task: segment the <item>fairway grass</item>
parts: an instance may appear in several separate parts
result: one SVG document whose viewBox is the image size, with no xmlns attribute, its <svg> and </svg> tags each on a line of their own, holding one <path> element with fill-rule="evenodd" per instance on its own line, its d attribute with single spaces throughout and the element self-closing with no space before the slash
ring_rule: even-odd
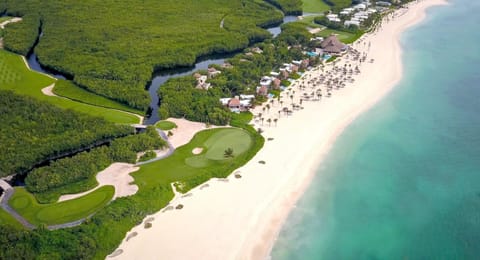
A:
<svg viewBox="0 0 480 260">
<path fill-rule="evenodd" d="M 107 98 L 100 96 L 89 91 L 76 85 L 70 81 L 59 79 L 56 83 L 53 91 L 56 95 L 68 98 L 75 101 L 92 105 L 107 108 L 115 109 L 129 112 L 137 114 L 143 114 L 143 112 Z"/>
<path fill-rule="evenodd" d="M 177 128 L 177 125 L 173 122 L 165 120 L 163 120 L 158 122 L 154 125 L 158 128 L 162 130 L 167 131 L 172 129 Z"/>
<path fill-rule="evenodd" d="M 7 212 L 2 208 L 0 208 L 0 227 L 6 225 L 19 229 L 22 229 L 23 227 L 20 223 Z"/>
<path fill-rule="evenodd" d="M 341 31 L 330 29 L 324 29 L 315 35 L 318 35 L 316 36 L 326 37 L 330 36 L 332 33 L 337 35 L 337 38 L 344 43 L 349 44 L 349 43 L 353 43 L 355 41 L 360 37 L 361 37 L 362 33 L 357 33 L 357 34 Z"/>
<path fill-rule="evenodd" d="M 0 50 L 0 89 L 6 90 L 10 90 L 18 94 L 33 97 L 39 100 L 45 101 L 51 104 L 64 109 L 71 109 L 75 111 L 85 113 L 93 116 L 105 118 L 108 122 L 129 124 L 138 123 L 139 119 L 137 116 L 123 112 L 101 107 L 86 104 L 59 97 L 49 96 L 44 95 L 41 91 L 44 87 L 54 84 L 56 80 L 40 73 L 29 70 L 26 66 L 21 56 L 8 52 L 4 50 Z"/>
<path fill-rule="evenodd" d="M 2 16 L 4 17 L 0 17 L 0 23 L 2 23 L 13 18 L 14 17 L 6 16 Z"/>
<path fill-rule="evenodd" d="M 330 6 L 326 4 L 323 0 L 302 0 L 303 4 L 303 12 L 310 13 L 323 13 L 326 11 L 330 10 Z"/>
<path fill-rule="evenodd" d="M 23 188 L 15 188 L 15 192 L 9 202 L 10 206 L 31 223 L 35 225 L 56 225 L 76 221 L 89 216 L 105 206 L 113 198 L 114 192 L 114 186 L 104 186 L 89 194 L 76 199 L 58 203 L 46 204 L 40 204 L 35 200 L 34 196 Z"/>
<path fill-rule="evenodd" d="M 244 130 L 239 128 L 216 128 L 202 131 L 196 134 L 189 143 L 176 149 L 170 157 L 142 166 L 140 170 L 131 174 L 135 179 L 135 183 L 142 189 L 152 189 L 161 184 L 180 183 L 182 184 L 178 187 L 180 192 L 185 192 L 213 177 L 223 178 L 227 176 L 236 168 L 244 164 L 248 159 L 248 149 L 252 148 L 252 138 L 250 134 Z M 234 151 L 234 158 L 224 158 L 223 154 L 226 148 L 232 148 Z M 193 155 L 191 150 L 201 146 L 204 150 L 198 155 Z"/>
</svg>

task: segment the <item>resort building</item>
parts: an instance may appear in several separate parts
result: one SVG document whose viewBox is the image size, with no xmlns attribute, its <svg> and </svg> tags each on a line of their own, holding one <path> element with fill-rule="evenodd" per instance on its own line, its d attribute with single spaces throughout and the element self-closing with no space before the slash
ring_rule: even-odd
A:
<svg viewBox="0 0 480 260">
<path fill-rule="evenodd" d="M 274 71 L 270 72 L 270 75 L 274 77 L 279 77 L 280 73 L 279 72 L 275 72 Z"/>
<path fill-rule="evenodd" d="M 354 19 L 350 20 L 344 22 L 344 26 L 347 27 L 353 25 L 359 27 L 360 25 L 360 21 L 358 20 L 352 20 Z"/>
<path fill-rule="evenodd" d="M 221 74 L 221 71 L 218 70 L 213 67 L 209 67 L 211 68 L 208 68 L 207 72 L 208 78 L 213 78 L 218 75 Z"/>
<path fill-rule="evenodd" d="M 326 16 L 329 21 L 332 22 L 341 22 L 341 21 L 337 14 L 329 14 Z"/>
<path fill-rule="evenodd" d="M 328 37 L 321 43 L 321 47 L 325 53 L 328 53 L 334 55 L 340 55 L 346 51 L 348 47 L 348 46 L 340 42 L 335 35 L 332 34 L 332 35 Z"/>
<path fill-rule="evenodd" d="M 256 97 L 253 95 L 240 95 L 240 97 L 238 96 L 233 97 L 235 98 L 221 98 L 220 101 L 222 105 L 227 107 L 231 110 L 229 111 L 236 112 L 247 111 L 251 108 L 252 104 L 251 106 L 252 100 Z"/>
<path fill-rule="evenodd" d="M 234 68 L 233 67 L 230 63 L 226 62 L 227 63 L 223 63 L 221 66 L 221 68 L 228 69 Z"/>
<path fill-rule="evenodd" d="M 257 53 L 258 54 L 262 54 L 263 52 L 263 50 L 262 49 L 258 47 L 255 47 L 251 49 L 251 51 Z"/>
<path fill-rule="evenodd" d="M 240 112 L 241 104 L 239 99 L 237 98 L 239 97 L 235 97 L 231 99 L 228 102 L 228 108 L 233 112 Z"/>
<path fill-rule="evenodd" d="M 210 83 L 207 83 L 207 76 L 205 75 L 201 75 L 198 77 L 197 73 L 193 76 L 195 76 L 197 80 L 197 84 L 196 87 L 197 89 L 201 89 L 208 90 L 210 87 L 211 86 Z"/>
<path fill-rule="evenodd" d="M 260 81 L 260 86 L 266 86 L 267 88 L 270 87 L 270 86 L 272 82 L 272 78 L 267 76 L 263 76 Z"/>
<path fill-rule="evenodd" d="M 264 86 L 260 86 L 258 87 L 257 88 L 257 94 L 261 96 L 265 96 L 265 98 L 268 94 L 268 87 Z"/>
<path fill-rule="evenodd" d="M 279 89 L 281 84 L 281 80 L 277 78 L 274 78 L 272 82 L 273 84 L 272 88 L 273 87 L 275 89 Z"/>
</svg>

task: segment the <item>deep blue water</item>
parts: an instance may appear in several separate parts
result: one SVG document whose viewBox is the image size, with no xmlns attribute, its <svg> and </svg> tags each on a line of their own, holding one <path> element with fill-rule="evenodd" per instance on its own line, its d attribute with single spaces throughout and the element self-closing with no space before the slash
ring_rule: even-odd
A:
<svg viewBox="0 0 480 260">
<path fill-rule="evenodd" d="M 272 259 L 480 259 L 480 22 L 480 1 L 462 0 L 451 0 L 449 6 L 429 8 L 427 19 L 404 33 L 402 38 L 404 69 L 404 77 L 391 93 L 375 106 L 352 123 L 338 139 L 334 147 L 320 167 L 311 185 L 290 215 L 272 251 Z"/>
</svg>

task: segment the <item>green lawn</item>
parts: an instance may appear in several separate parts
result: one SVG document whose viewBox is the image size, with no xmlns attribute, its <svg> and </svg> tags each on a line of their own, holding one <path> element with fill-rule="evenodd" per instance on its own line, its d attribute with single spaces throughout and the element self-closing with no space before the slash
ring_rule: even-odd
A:
<svg viewBox="0 0 480 260">
<path fill-rule="evenodd" d="M 137 114 L 144 114 L 142 111 L 132 108 L 126 105 L 101 96 L 95 94 L 87 90 L 76 85 L 70 81 L 64 80 L 58 80 L 53 91 L 56 95 L 64 97 L 83 103 L 90 104 L 96 106 L 115 109 L 129 112 Z"/>
<path fill-rule="evenodd" d="M 163 120 L 158 122 L 154 125 L 158 128 L 165 131 L 170 130 L 178 127 L 177 126 L 174 122 Z"/>
<path fill-rule="evenodd" d="M 303 24 L 308 27 L 311 28 L 319 28 L 324 27 L 318 24 L 314 23 L 314 18 L 319 16 L 313 15 L 310 16 L 306 16 L 301 20 L 296 21 L 295 23 L 299 23 Z"/>
<path fill-rule="evenodd" d="M 316 34 L 317 36 L 326 37 L 327 37 L 332 34 L 332 33 L 337 34 L 338 39 L 343 42 L 348 44 L 351 43 L 352 43 L 358 39 L 362 34 L 360 33 L 356 34 L 347 32 L 330 29 L 325 29 Z"/>
<path fill-rule="evenodd" d="M 182 182 L 181 191 L 185 192 L 194 187 L 213 177 L 226 177 L 237 164 L 239 166 L 245 162 L 247 155 L 247 150 L 252 147 L 252 138 L 249 133 L 242 129 L 236 128 L 217 128 L 201 131 L 195 135 L 191 142 L 176 149 L 172 156 L 165 159 L 142 166 L 140 170 L 131 174 L 135 179 L 135 183 L 139 185 L 140 189 L 153 189 L 160 184 L 166 184 L 174 182 Z M 227 159 L 222 156 L 226 148 L 233 148 L 235 157 Z M 202 153 L 198 155 L 193 155 L 192 150 L 198 147 L 203 147 Z"/>
<path fill-rule="evenodd" d="M 16 188 L 14 194 L 8 204 L 32 224 L 37 225 L 43 224 L 48 225 L 52 225 L 65 223 L 78 220 L 87 217 L 106 205 L 112 198 L 114 194 L 114 186 L 105 186 L 85 196 L 76 199 L 58 203 L 46 204 L 40 204 L 35 200 L 34 196 L 23 188 Z"/>
<path fill-rule="evenodd" d="M 71 109 L 75 111 L 85 113 L 94 116 L 99 116 L 104 118 L 108 121 L 116 123 L 123 123 L 130 124 L 139 122 L 139 118 L 134 115 L 118 111 L 77 102 L 63 98 L 47 96 L 42 93 L 41 89 L 56 82 L 56 80 L 37 72 L 31 71 L 27 68 L 23 61 L 21 56 L 2 50 L 0 50 L 0 89 L 11 90 L 19 94 L 33 97 L 37 99 L 45 101 L 64 109 Z"/>
<path fill-rule="evenodd" d="M 8 225 L 18 229 L 22 229 L 23 227 L 19 222 L 8 213 L 1 208 L 0 209 L 0 226 Z"/>
<path fill-rule="evenodd" d="M 330 10 L 330 6 L 326 4 L 323 0 L 303 0 L 303 11 L 309 13 L 323 13 L 326 11 Z"/>
<path fill-rule="evenodd" d="M 7 16 L 3 16 L 5 17 L 0 17 L 0 23 L 4 23 L 3 22 L 11 19 L 14 17 Z"/>
</svg>

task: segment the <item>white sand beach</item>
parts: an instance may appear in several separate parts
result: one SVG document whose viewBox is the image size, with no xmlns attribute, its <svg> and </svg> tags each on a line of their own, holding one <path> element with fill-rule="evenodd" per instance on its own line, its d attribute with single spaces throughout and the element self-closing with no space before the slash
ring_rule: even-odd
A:
<svg viewBox="0 0 480 260">
<path fill-rule="evenodd" d="M 285 106 L 290 107 L 290 98 L 286 96 L 282 107 L 275 101 L 268 113 L 259 108 L 253 114 L 262 112 L 265 119 L 279 117 L 277 125 L 264 122 L 263 126 L 265 139 L 272 138 L 249 163 L 237 170 L 242 178 L 229 177 L 228 181 L 215 179 L 189 192 L 190 196 L 177 196 L 169 206 L 175 206 L 181 203 L 183 208 L 160 212 L 146 218 L 152 224 L 151 228 L 145 229 L 143 224 L 133 228 L 126 236 L 135 232 L 136 236 L 122 242 L 114 257 L 106 257 L 110 259 L 247 259 L 266 259 L 278 233 L 289 212 L 310 182 L 323 157 L 329 150 L 337 137 L 350 122 L 363 112 L 370 108 L 398 83 L 402 76 L 401 50 L 399 40 L 401 33 L 407 28 L 422 20 L 425 16 L 425 11 L 429 6 L 446 4 L 446 0 L 424 0 L 396 13 L 395 17 L 384 21 L 380 30 L 364 36 L 360 41 L 353 46 L 360 53 L 368 52 L 367 61 L 359 64 L 360 74 L 352 76 L 356 81 L 346 83 L 345 88 L 332 89 L 332 97 L 326 97 L 326 89 L 322 87 L 322 101 L 304 101 L 302 105 L 305 109 L 294 110 L 292 115 L 288 116 L 277 112 Z M 306 90 L 300 90 L 299 83 L 291 87 L 296 91 L 293 99 L 296 104 L 303 92 L 311 93 L 315 83 L 311 79 L 318 78 L 322 71 L 317 69 L 304 74 Z M 357 62 L 345 57 L 336 62 L 337 67 L 343 68 L 345 63 L 357 66 Z M 332 70 L 334 65 L 327 65 L 324 70 Z M 264 160 L 265 164 L 257 163 Z"/>
</svg>

